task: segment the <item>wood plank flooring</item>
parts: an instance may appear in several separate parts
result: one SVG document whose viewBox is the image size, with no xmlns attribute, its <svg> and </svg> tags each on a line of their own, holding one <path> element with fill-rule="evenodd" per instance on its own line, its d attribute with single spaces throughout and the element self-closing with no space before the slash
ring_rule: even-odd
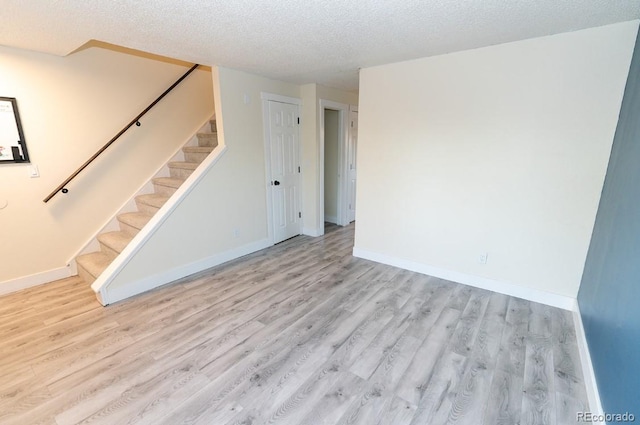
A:
<svg viewBox="0 0 640 425">
<path fill-rule="evenodd" d="M 588 410 L 571 313 L 554 308 L 351 257 L 354 225 L 344 228 L 328 225 L 325 237 L 313 238 L 302 236 L 127 301 L 104 308 L 99 305 L 90 289 L 75 277 L 0 298 L 0 425 L 132 424 L 252 424 L 370 424 L 374 425 L 447 424 L 575 424 L 575 412 Z"/>
</svg>

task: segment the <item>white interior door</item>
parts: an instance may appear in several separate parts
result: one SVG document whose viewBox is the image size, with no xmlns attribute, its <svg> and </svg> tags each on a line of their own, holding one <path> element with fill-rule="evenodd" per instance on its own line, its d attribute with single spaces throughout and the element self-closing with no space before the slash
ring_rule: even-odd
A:
<svg viewBox="0 0 640 425">
<path fill-rule="evenodd" d="M 274 101 L 269 101 L 269 124 L 271 171 L 271 179 L 270 186 L 271 190 L 274 244 L 300 234 L 301 222 L 300 194 L 299 142 L 298 105 L 291 104 Z"/>
<path fill-rule="evenodd" d="M 352 110 L 350 113 L 350 120 L 349 139 L 347 149 L 347 208 L 347 216 L 348 222 L 353 222 L 355 219 L 356 197 L 356 190 L 357 170 L 356 165 L 357 149 L 358 127 L 358 114 L 357 110 Z"/>
</svg>

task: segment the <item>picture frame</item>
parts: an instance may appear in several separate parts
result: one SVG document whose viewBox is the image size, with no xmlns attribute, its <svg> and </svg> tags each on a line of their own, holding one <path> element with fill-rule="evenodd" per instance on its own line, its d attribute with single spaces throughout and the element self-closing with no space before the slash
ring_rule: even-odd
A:
<svg viewBox="0 0 640 425">
<path fill-rule="evenodd" d="M 16 98 L 0 96 L 0 164 L 5 163 L 28 163 L 30 162 L 23 130 L 21 122 Z"/>
</svg>

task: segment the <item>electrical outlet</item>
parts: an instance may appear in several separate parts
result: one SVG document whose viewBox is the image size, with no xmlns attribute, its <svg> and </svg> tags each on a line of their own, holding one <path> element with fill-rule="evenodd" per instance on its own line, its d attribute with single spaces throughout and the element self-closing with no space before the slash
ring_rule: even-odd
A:
<svg viewBox="0 0 640 425">
<path fill-rule="evenodd" d="M 239 228 L 238 230 L 237 228 L 233 230 L 233 234 L 234 238 L 238 238 L 240 237 L 240 233 Z"/>
<path fill-rule="evenodd" d="M 488 259 L 488 253 L 485 252 L 485 253 L 480 254 L 479 259 L 479 263 L 482 264 L 486 264 Z"/>
</svg>

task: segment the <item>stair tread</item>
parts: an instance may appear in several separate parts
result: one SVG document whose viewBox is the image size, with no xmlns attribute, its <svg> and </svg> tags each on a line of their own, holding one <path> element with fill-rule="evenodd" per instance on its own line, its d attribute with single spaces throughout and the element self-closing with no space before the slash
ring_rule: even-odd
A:
<svg viewBox="0 0 640 425">
<path fill-rule="evenodd" d="M 183 152 L 188 153 L 208 153 L 212 152 L 215 147 L 211 146 L 186 146 L 182 148 Z"/>
<path fill-rule="evenodd" d="M 168 162 L 168 167 L 171 168 L 176 168 L 194 170 L 199 166 L 199 163 L 195 162 L 179 161 Z"/>
<path fill-rule="evenodd" d="M 81 255 L 76 258 L 76 262 L 86 270 L 90 274 L 96 279 L 109 265 L 112 261 L 110 257 L 105 254 L 101 252 L 94 252 L 82 255 Z"/>
<path fill-rule="evenodd" d="M 123 249 L 127 246 L 132 239 L 132 236 L 124 232 L 120 231 L 112 231 L 114 232 L 109 232 L 98 235 L 97 239 L 103 244 L 107 246 L 117 252 L 121 253 Z"/>
<path fill-rule="evenodd" d="M 162 207 L 170 197 L 163 195 L 155 193 L 151 194 L 145 194 L 137 196 L 136 199 L 142 203 L 158 208 Z"/>
<path fill-rule="evenodd" d="M 198 144 L 199 146 L 216 147 L 218 144 L 218 140 L 217 133 L 197 133 Z"/>
<path fill-rule="evenodd" d="M 152 182 L 159 185 L 166 186 L 174 188 L 178 188 L 186 180 L 170 177 L 157 177 L 159 178 L 154 178 L 153 177 Z"/>
<path fill-rule="evenodd" d="M 152 215 L 144 213 L 138 212 L 131 212 L 127 213 L 119 214 L 117 217 L 118 220 L 133 227 L 138 229 L 142 229 L 149 221 L 152 217 Z"/>
</svg>

